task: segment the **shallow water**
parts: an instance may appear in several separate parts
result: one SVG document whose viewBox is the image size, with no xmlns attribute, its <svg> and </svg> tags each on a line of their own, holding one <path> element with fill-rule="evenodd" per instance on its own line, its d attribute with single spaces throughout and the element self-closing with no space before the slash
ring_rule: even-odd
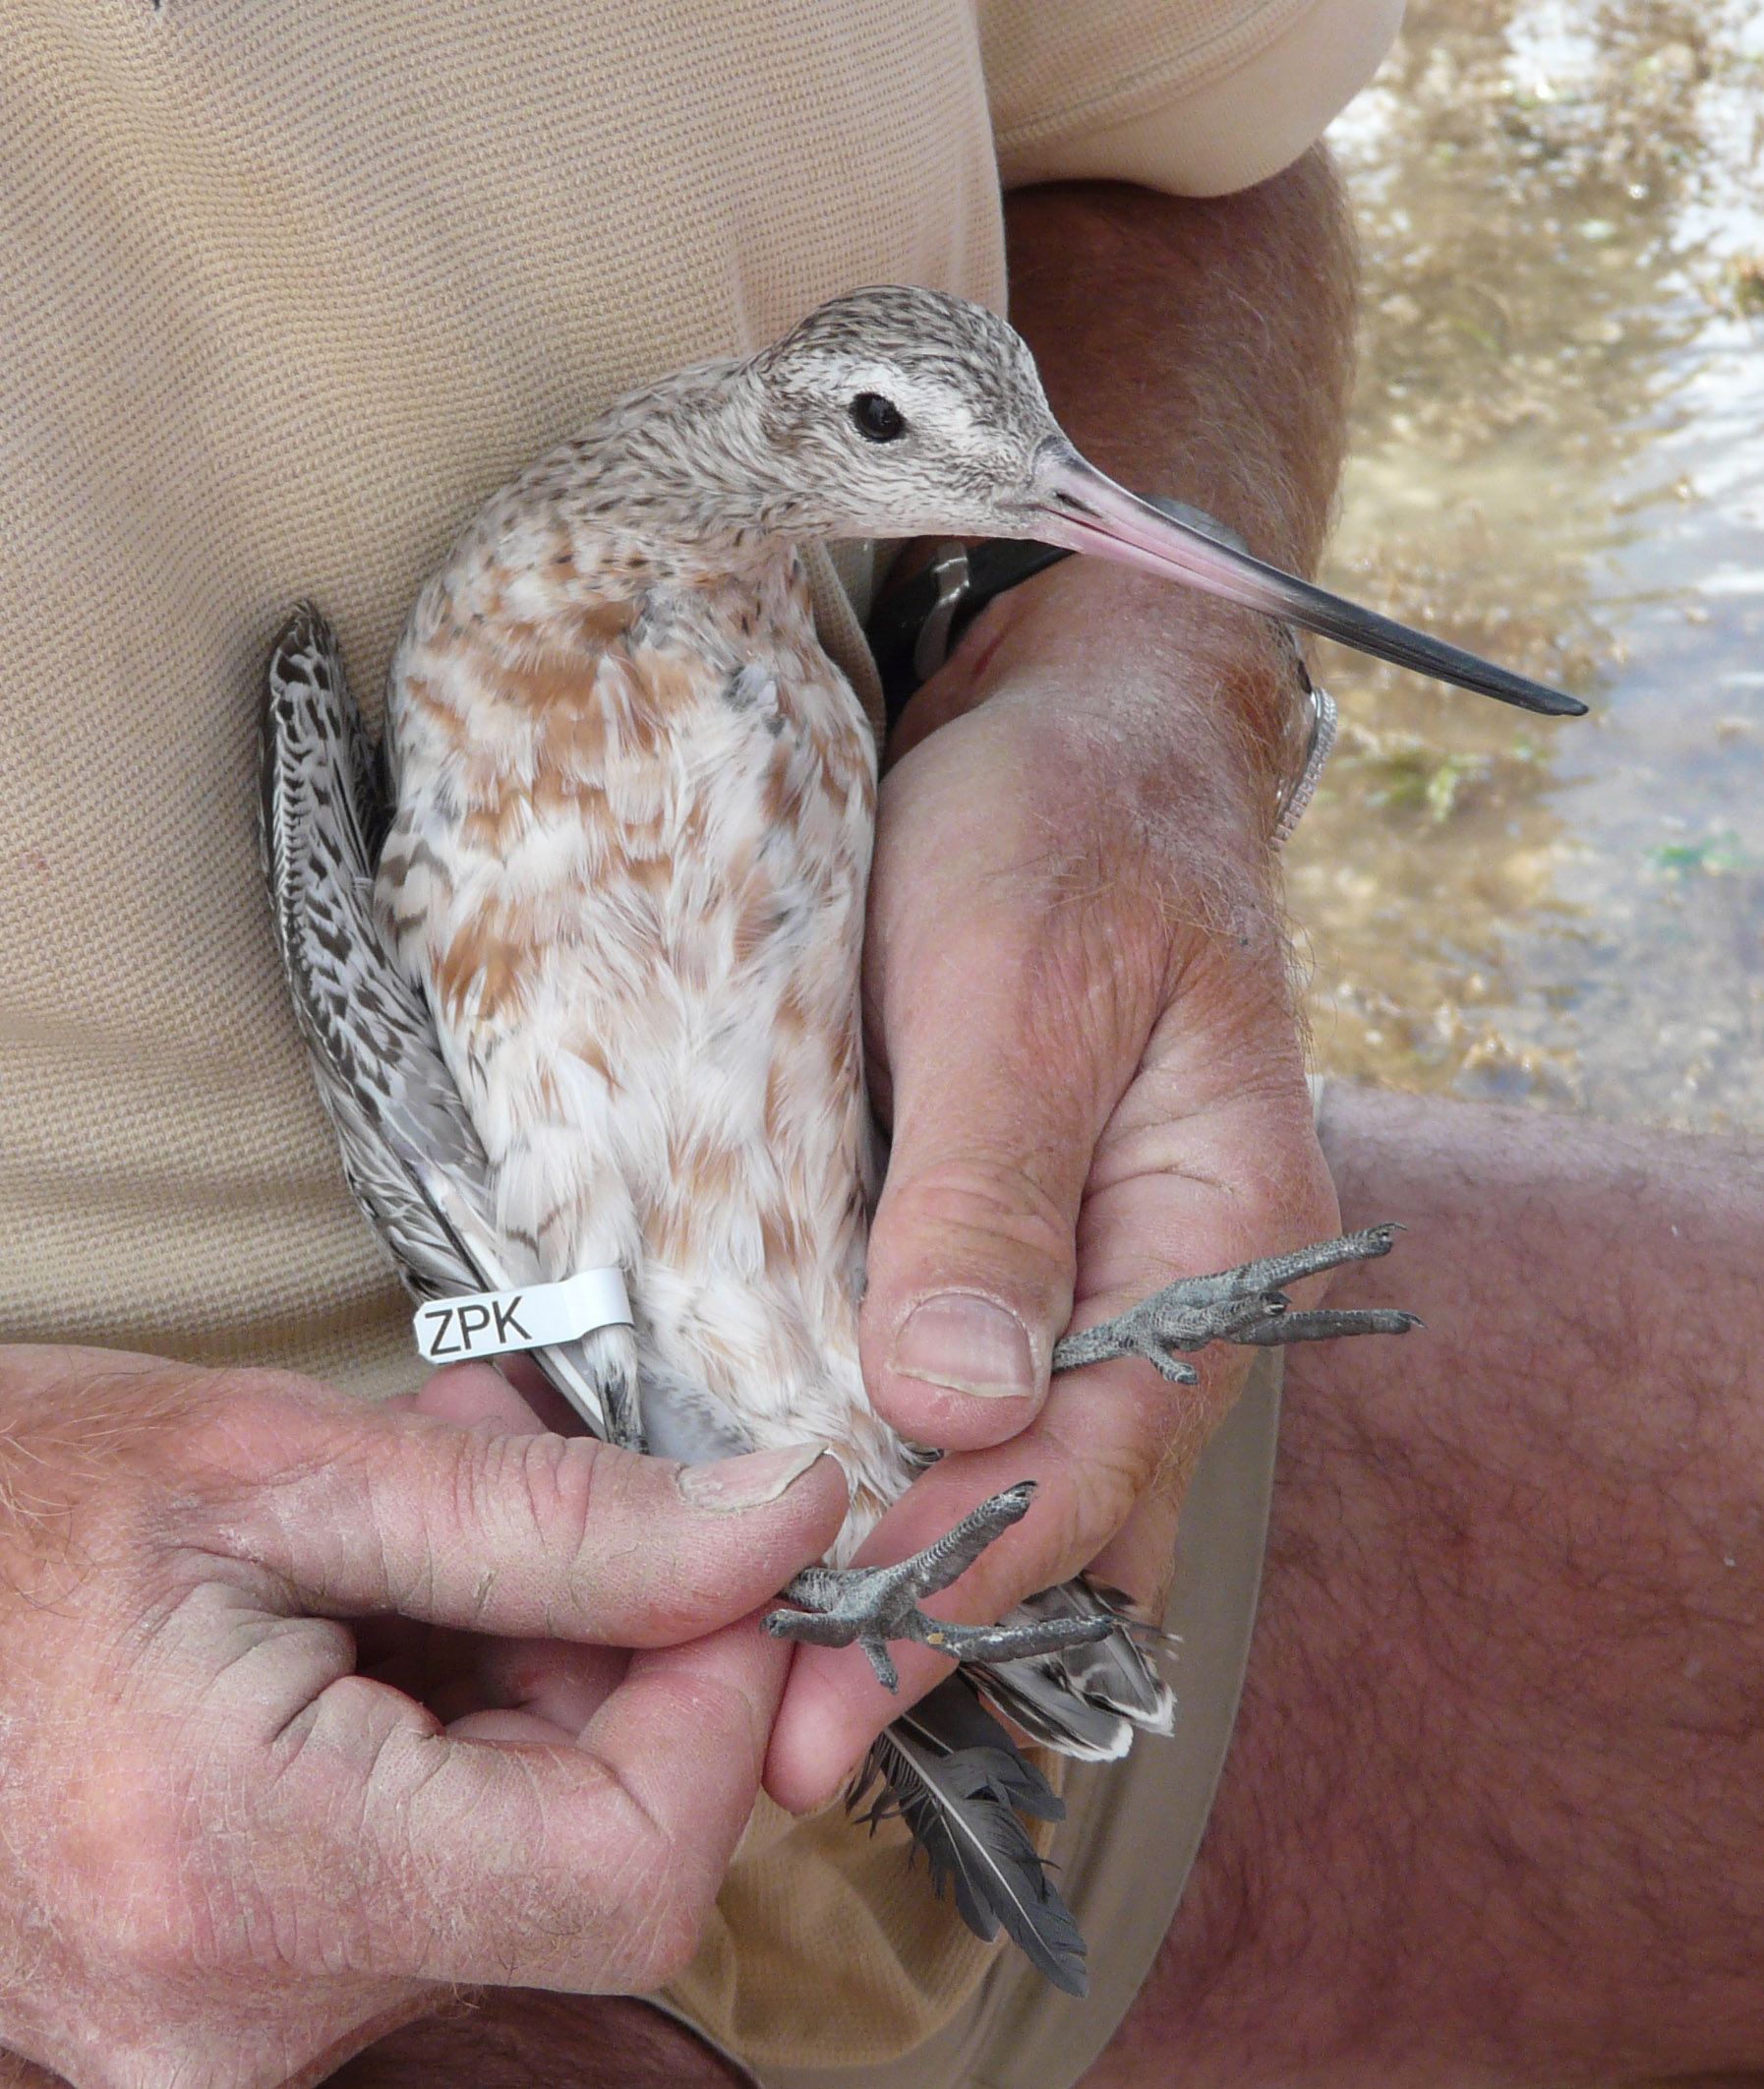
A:
<svg viewBox="0 0 1764 2089">
<path fill-rule="evenodd" d="M 1327 583 L 1586 697 L 1594 716 L 1554 725 L 1317 644 L 1313 658 L 1343 711 L 1342 744 L 1289 855 L 1317 1061 L 1331 1072 L 1392 1085 L 1702 1128 L 1764 1127 L 1764 6 L 1634 0 L 1414 0 L 1400 46 L 1331 135 L 1352 186 L 1365 247 L 1362 366 L 1339 528 L 1323 575 Z"/>
</svg>

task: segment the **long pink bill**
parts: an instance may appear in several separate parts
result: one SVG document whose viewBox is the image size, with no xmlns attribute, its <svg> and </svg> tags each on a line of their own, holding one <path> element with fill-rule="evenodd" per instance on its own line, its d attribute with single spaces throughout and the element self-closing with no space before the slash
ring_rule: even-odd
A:
<svg viewBox="0 0 1764 2089">
<path fill-rule="evenodd" d="M 1581 701 L 1327 592 L 1212 538 L 1197 527 L 1171 518 L 1125 491 L 1076 454 L 1048 449 L 1035 473 L 1038 504 L 1031 522 L 1033 536 L 1081 553 L 1089 553 L 1168 577 L 1336 640 L 1348 647 L 1547 716 L 1582 715 L 1588 707 Z"/>
</svg>

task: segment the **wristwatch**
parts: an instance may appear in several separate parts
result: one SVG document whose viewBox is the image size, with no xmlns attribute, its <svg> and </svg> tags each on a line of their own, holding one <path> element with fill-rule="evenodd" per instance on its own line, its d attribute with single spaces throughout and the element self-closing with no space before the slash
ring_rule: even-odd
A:
<svg viewBox="0 0 1764 2089">
<path fill-rule="evenodd" d="M 881 678 L 890 730 L 913 693 L 943 665 L 975 616 L 989 602 L 1073 553 L 1030 540 L 993 539 L 970 545 L 952 539 L 939 543 L 929 563 L 911 579 L 884 594 L 870 618 L 866 632 Z M 1310 803 L 1336 737 L 1338 714 L 1332 698 L 1312 683 L 1293 629 L 1278 626 L 1295 672 L 1296 689 L 1286 735 L 1285 781 L 1277 797 L 1273 843 L 1284 844 Z M 1147 504 L 1237 550 L 1248 549 L 1234 531 L 1188 504 L 1146 495 Z"/>
</svg>

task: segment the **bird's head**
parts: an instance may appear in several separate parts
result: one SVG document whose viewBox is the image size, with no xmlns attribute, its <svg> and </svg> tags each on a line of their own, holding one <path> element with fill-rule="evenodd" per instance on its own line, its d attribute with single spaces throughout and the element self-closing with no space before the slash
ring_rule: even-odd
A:
<svg viewBox="0 0 1764 2089">
<path fill-rule="evenodd" d="M 1036 480 L 1052 456 L 1072 453 L 1045 400 L 1032 356 L 1018 334 L 986 307 L 910 286 L 861 289 L 817 309 L 782 340 L 749 360 L 731 395 L 731 409 L 750 427 L 757 449 L 754 480 L 766 488 L 770 519 L 782 533 L 803 536 L 1031 535 L 1038 508 Z"/>
<path fill-rule="evenodd" d="M 753 445 L 753 483 L 767 508 L 762 528 L 797 537 L 850 535 L 1025 537 L 1099 557 L 1187 584 L 1526 708 L 1561 716 L 1585 709 L 1578 700 L 1366 611 L 1264 564 L 1191 519 L 1178 519 L 1129 493 L 1084 460 L 1053 419 L 1029 349 L 1005 322 L 981 306 L 936 292 L 891 285 L 860 290 L 819 308 L 779 343 L 748 360 L 729 395 L 732 414 Z"/>
<path fill-rule="evenodd" d="M 1259 561 L 1200 521 L 1167 513 L 1127 492 L 1082 457 L 1054 420 L 1028 345 L 987 308 L 941 293 L 901 285 L 860 289 L 818 308 L 782 340 L 742 362 L 700 365 L 612 410 L 617 468 L 597 475 L 600 509 L 699 554 L 760 540 L 919 536 L 1029 538 L 1113 561 L 1221 597 L 1382 657 L 1539 712 L 1561 715 L 1585 710 L 1581 701 L 1398 625 Z"/>
</svg>

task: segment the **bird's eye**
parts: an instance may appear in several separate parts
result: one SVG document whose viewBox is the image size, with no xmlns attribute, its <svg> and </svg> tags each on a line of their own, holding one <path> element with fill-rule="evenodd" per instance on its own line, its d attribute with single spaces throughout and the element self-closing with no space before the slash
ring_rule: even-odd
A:
<svg viewBox="0 0 1764 2089">
<path fill-rule="evenodd" d="M 850 403 L 849 414 L 859 434 L 872 443 L 888 443 L 899 439 L 906 431 L 907 423 L 899 409 L 888 398 L 873 392 L 857 394 Z"/>
</svg>

